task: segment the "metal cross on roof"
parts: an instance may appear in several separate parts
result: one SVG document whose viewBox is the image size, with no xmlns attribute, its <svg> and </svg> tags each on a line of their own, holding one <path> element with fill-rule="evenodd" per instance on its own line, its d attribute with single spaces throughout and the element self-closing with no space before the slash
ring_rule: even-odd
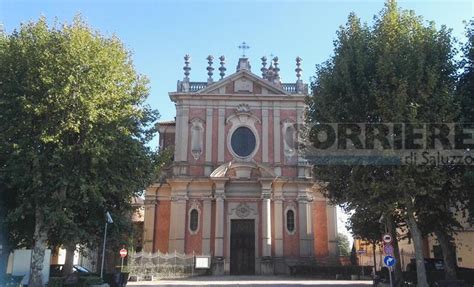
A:
<svg viewBox="0 0 474 287">
<path fill-rule="evenodd" d="M 243 42 L 242 43 L 242 44 L 237 47 L 240 49 L 242 49 L 242 57 L 245 57 L 245 50 L 246 50 L 250 48 L 245 41 Z"/>
</svg>

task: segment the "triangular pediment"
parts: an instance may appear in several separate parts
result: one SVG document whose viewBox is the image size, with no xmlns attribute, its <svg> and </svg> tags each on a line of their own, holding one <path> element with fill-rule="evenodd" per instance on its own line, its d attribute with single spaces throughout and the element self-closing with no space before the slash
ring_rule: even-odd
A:
<svg viewBox="0 0 474 287">
<path fill-rule="evenodd" d="M 290 95 L 290 94 L 277 85 L 270 82 L 261 78 L 254 74 L 246 70 L 241 70 L 233 74 L 216 82 L 197 92 L 197 93 L 202 94 L 251 94 L 274 95 Z"/>
</svg>

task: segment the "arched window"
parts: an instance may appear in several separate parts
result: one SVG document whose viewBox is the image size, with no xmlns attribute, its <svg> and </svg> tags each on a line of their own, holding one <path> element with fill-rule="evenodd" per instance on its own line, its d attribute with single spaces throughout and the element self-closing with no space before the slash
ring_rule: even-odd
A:
<svg viewBox="0 0 474 287">
<path fill-rule="evenodd" d="M 295 216 L 294 211 L 290 209 L 290 210 L 287 211 L 286 216 L 286 226 L 289 233 L 293 233 L 295 230 Z"/>
<path fill-rule="evenodd" d="M 196 232 L 198 228 L 199 214 L 197 209 L 192 209 L 190 213 L 189 224 L 189 228 L 191 231 L 192 232 Z"/>
</svg>

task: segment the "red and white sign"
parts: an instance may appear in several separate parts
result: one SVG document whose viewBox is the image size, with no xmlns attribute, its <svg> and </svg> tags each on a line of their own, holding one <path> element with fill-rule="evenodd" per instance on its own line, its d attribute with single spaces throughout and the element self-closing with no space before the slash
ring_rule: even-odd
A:
<svg viewBox="0 0 474 287">
<path fill-rule="evenodd" d="M 392 242 L 392 236 L 389 234 L 384 234 L 382 238 L 384 243 L 387 244 L 393 243 Z"/>
<path fill-rule="evenodd" d="M 120 255 L 122 258 L 126 257 L 128 253 L 126 249 L 122 248 L 120 251 Z"/>
</svg>

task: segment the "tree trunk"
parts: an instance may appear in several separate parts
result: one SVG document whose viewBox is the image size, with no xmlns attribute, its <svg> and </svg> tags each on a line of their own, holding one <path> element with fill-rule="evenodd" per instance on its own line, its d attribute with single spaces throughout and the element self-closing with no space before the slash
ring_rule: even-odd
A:
<svg viewBox="0 0 474 287">
<path fill-rule="evenodd" d="M 445 275 L 445 279 L 450 280 L 457 280 L 456 265 L 455 245 L 453 244 L 452 237 L 444 230 L 438 227 L 434 232 L 440 245 L 442 249 L 444 264 Z"/>
<path fill-rule="evenodd" d="M 34 246 L 31 257 L 30 270 L 30 274 L 28 286 L 31 287 L 39 287 L 43 286 L 42 278 L 42 274 L 44 258 L 46 247 L 47 234 L 44 228 L 45 224 L 43 215 L 39 208 L 36 208 L 35 215 L 35 223 L 34 242 Z"/>
<path fill-rule="evenodd" d="M 397 238 L 397 234 L 396 225 L 391 215 L 388 215 L 387 221 L 388 223 L 388 230 L 392 237 L 392 242 L 394 253 L 393 255 L 396 260 L 396 263 L 394 267 L 394 286 L 401 286 L 403 282 L 403 275 L 401 267 L 401 262 L 400 258 L 399 247 Z"/>
<path fill-rule="evenodd" d="M 68 244 L 65 246 L 66 250 L 66 256 L 64 265 L 63 270 L 63 276 L 66 276 L 71 274 L 72 272 L 73 274 L 74 256 L 76 245 L 74 244 Z"/>
<path fill-rule="evenodd" d="M 375 240 L 372 244 L 373 251 L 373 255 L 374 269 L 374 277 L 377 271 L 376 253 L 376 248 L 377 246 Z"/>
<path fill-rule="evenodd" d="M 2 245 L 2 249 L 0 252 L 0 278 L 4 276 L 6 274 L 9 256 L 12 250 L 11 249 L 6 243 L 3 243 Z"/>
<path fill-rule="evenodd" d="M 423 249 L 422 235 L 415 218 L 413 211 L 408 207 L 408 224 L 409 228 L 413 241 L 416 261 L 417 275 L 417 287 L 429 287 L 427 280 L 426 270 L 424 262 Z"/>
<path fill-rule="evenodd" d="M 6 229 L 6 224 L 1 224 L 0 227 L 2 230 L 0 233 L 0 245 L 2 246 L 0 249 L 0 278 L 2 278 L 6 273 L 7 266 L 8 262 L 8 258 L 11 251 L 11 247 L 7 239 L 8 233 Z M 3 212 L 0 216 L 4 216 Z"/>
</svg>

